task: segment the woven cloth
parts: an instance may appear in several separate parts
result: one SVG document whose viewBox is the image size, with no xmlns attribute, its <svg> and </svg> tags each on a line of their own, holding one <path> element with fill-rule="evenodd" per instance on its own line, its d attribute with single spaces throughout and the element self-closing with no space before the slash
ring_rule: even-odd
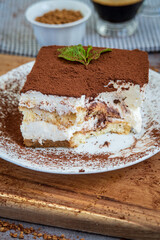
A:
<svg viewBox="0 0 160 240">
<path fill-rule="evenodd" d="M 34 36 L 31 25 L 26 21 L 24 14 L 27 7 L 38 0 L 0 0 L 0 14 L 1 18 L 0 25 L 0 52 L 21 55 L 32 56 L 36 56 L 39 49 L 40 48 Z M 82 44 L 85 45 L 90 45 L 102 47 L 118 48 L 123 49 L 127 49 L 131 50 L 136 48 L 150 52 L 153 51 L 160 51 L 160 17 L 147 17 L 140 15 L 138 17 L 139 26 L 137 32 L 133 36 L 124 38 L 105 38 L 100 36 L 96 33 L 95 26 L 95 15 L 94 9 L 92 16 L 87 24 L 86 34 Z M 80 0 L 87 3 L 93 10 L 93 7 L 90 0 Z"/>
</svg>

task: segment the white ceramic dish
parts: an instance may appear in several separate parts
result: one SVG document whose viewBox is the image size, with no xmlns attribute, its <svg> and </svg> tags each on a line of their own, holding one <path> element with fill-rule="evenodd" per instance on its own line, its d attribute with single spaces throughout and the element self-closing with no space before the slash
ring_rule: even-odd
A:
<svg viewBox="0 0 160 240">
<path fill-rule="evenodd" d="M 93 137 L 88 140 L 86 144 L 82 144 L 78 148 L 74 149 L 61 148 L 37 149 L 27 148 L 23 146 L 20 131 L 20 120 L 17 124 L 18 114 L 18 105 L 19 91 L 25 82 L 26 76 L 30 71 L 33 65 L 33 61 L 17 68 L 0 77 L 0 97 L 1 101 L 0 106 L 0 157 L 15 164 L 34 170 L 51 173 L 68 174 L 96 173 L 101 172 L 105 172 L 122 168 L 138 163 L 156 154 L 160 149 L 160 101 L 160 74 L 150 70 L 149 84 L 148 84 L 147 89 L 146 98 L 142 107 L 143 126 L 142 131 L 138 134 L 121 135 L 113 134 L 107 134 L 97 137 Z M 104 146 L 104 142 L 109 142 L 109 146 Z"/>
<path fill-rule="evenodd" d="M 36 38 L 41 46 L 56 45 L 76 45 L 81 43 L 83 38 L 85 34 L 86 24 L 87 21 L 91 15 L 91 10 L 88 5 L 83 3 L 83 2 L 71 0 L 54 0 L 50 1 L 46 1 L 38 2 L 32 5 L 27 9 L 25 14 L 26 18 L 32 25 L 34 32 Z M 84 17 L 81 19 L 77 21 L 65 24 L 48 24 L 42 23 L 35 21 L 35 17 L 42 16 L 43 14 L 55 9 L 59 9 L 78 10 L 81 12 Z"/>
</svg>

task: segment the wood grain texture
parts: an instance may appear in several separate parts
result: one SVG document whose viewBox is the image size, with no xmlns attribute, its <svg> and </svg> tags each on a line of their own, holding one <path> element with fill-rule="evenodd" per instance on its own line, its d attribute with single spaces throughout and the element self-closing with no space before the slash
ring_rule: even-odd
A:
<svg viewBox="0 0 160 240">
<path fill-rule="evenodd" d="M 21 56 L 10 55 L 0 54 L 0 75 L 2 75 L 11 70 L 14 68 L 15 68 L 21 65 L 34 60 L 34 58 L 25 57 Z"/>
<path fill-rule="evenodd" d="M 160 240 L 160 153 L 153 157 L 136 165 L 123 169 L 111 172 L 99 174 L 81 175 L 61 175 L 41 173 L 22 168 L 0 159 L 0 216 L 37 223 L 68 228 L 102 234 L 140 240 L 147 239 Z M 14 56 L 0 55 L 0 74 L 4 73 L 10 69 L 32 59 Z"/>
</svg>

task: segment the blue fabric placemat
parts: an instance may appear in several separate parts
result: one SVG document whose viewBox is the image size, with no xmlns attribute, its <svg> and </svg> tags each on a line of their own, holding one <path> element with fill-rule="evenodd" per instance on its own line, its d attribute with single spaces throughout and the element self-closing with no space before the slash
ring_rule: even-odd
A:
<svg viewBox="0 0 160 240">
<path fill-rule="evenodd" d="M 16 225 L 21 224 L 22 224 L 24 228 L 28 228 L 32 227 L 37 232 L 43 233 L 41 234 L 47 233 L 47 235 L 54 235 L 61 236 L 63 233 L 67 239 L 68 238 L 72 240 L 125 240 L 125 239 L 99 235 L 97 234 L 95 234 L 83 232 L 72 230 L 55 227 L 48 226 L 37 224 L 30 223 L 8 219 L 2 218 L 0 216 L 0 220 L 5 221 L 11 223 L 15 223 Z M 16 231 L 10 230 L 5 232 L 0 232 L 0 240 L 15 240 L 10 236 L 10 232 L 14 232 L 13 233 Z M 24 240 L 34 240 L 34 236 L 30 233 L 31 234 L 24 234 Z M 38 237 L 35 239 L 40 240 L 44 240 L 44 238 L 42 237 Z M 17 231 L 18 237 L 20 232 L 21 231 Z M 14 239 L 16 240 L 19 238 L 16 238 Z M 61 239 L 63 240 L 63 238 Z"/>
<path fill-rule="evenodd" d="M 39 0 L 0 0 L 0 14 L 1 18 L 0 25 L 0 53 L 6 53 L 22 55 L 31 56 L 36 56 L 39 49 L 39 46 L 34 36 L 31 26 L 25 18 L 24 14 L 27 7 L 35 2 Z M 100 36 L 96 33 L 95 26 L 95 15 L 94 10 L 92 16 L 88 22 L 86 31 L 86 35 L 83 41 L 82 45 L 89 45 L 114 48 L 127 49 L 131 50 L 136 48 L 150 52 L 156 51 L 160 51 L 160 17 L 148 17 L 141 15 L 138 16 L 139 26 L 137 32 L 133 36 L 125 38 L 105 38 Z M 80 0 L 85 2 L 90 5 L 93 10 L 93 7 L 90 0 Z"/>
</svg>

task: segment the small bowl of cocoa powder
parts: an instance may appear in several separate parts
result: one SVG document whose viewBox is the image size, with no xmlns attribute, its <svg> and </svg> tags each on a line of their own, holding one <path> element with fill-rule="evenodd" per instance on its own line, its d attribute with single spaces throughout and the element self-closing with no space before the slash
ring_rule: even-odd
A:
<svg viewBox="0 0 160 240">
<path fill-rule="evenodd" d="M 26 11 L 26 18 L 32 25 L 34 32 L 36 38 L 40 46 L 59 45 L 73 45 L 80 44 L 85 34 L 86 24 L 87 21 L 91 15 L 91 10 L 88 5 L 83 3 L 79 1 L 71 0 L 54 0 L 48 1 L 38 2 L 30 6 Z"/>
</svg>

